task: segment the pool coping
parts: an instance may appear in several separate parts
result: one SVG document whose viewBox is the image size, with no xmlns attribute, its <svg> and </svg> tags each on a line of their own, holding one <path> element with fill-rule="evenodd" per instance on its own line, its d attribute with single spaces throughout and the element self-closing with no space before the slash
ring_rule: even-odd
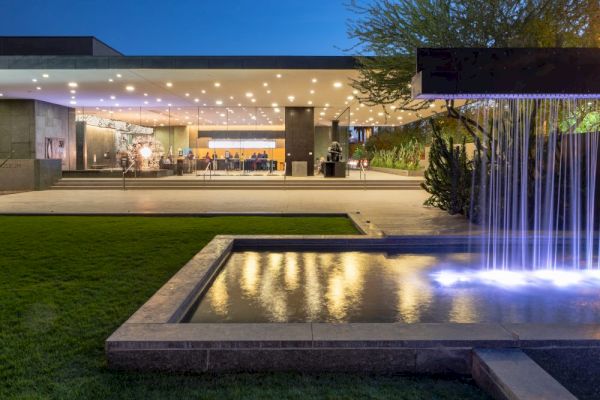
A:
<svg viewBox="0 0 600 400">
<path fill-rule="evenodd" d="M 210 242 L 186 264 L 106 340 L 105 346 L 109 368 L 121 369 L 199 372 L 244 371 L 361 371 L 471 375 L 474 349 L 504 349 L 566 347 L 600 347 L 600 324 L 574 325 L 477 323 L 473 324 L 445 323 L 179 323 L 197 298 L 210 284 L 232 251 L 243 249 L 303 247 L 322 250 L 409 249 L 426 240 L 431 248 L 464 244 L 468 236 L 426 236 L 378 237 L 355 235 L 323 236 L 316 235 L 278 236 L 231 236 L 219 235 Z"/>
</svg>

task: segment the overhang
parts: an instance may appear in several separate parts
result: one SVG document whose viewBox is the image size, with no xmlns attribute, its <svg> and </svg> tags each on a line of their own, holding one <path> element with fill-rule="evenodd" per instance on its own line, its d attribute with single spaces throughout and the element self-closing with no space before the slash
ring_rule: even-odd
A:
<svg viewBox="0 0 600 400">
<path fill-rule="evenodd" d="M 413 77 L 412 87 L 413 97 L 420 99 L 516 98 L 563 98 L 567 97 L 588 98 L 600 98 L 600 80 L 597 75 L 600 70 L 600 49 L 593 48 L 424 48 L 417 51 L 417 74 Z"/>
</svg>

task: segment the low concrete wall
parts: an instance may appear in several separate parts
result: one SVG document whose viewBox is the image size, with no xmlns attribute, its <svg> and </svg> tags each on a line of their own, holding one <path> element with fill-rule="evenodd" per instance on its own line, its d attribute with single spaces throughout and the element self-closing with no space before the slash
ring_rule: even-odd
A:
<svg viewBox="0 0 600 400">
<path fill-rule="evenodd" d="M 407 170 L 391 168 L 377 167 L 370 167 L 371 170 L 381 172 L 397 175 L 404 176 L 423 176 L 423 170 Z"/>
<path fill-rule="evenodd" d="M 6 162 L 0 169 L 0 191 L 21 191 L 44 190 L 49 188 L 61 178 L 61 160 L 57 159 L 13 159 Z"/>
</svg>

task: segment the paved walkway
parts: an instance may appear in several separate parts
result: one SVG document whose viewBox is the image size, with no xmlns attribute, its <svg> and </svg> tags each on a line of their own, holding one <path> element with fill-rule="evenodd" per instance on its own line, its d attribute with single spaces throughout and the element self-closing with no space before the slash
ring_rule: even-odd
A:
<svg viewBox="0 0 600 400">
<path fill-rule="evenodd" d="M 468 231 L 468 224 L 462 216 L 451 216 L 437 209 L 424 207 L 423 202 L 427 197 L 427 193 L 420 190 L 346 190 L 342 191 L 326 190 L 263 190 L 259 191 L 239 190 L 143 190 L 129 191 L 107 190 L 79 190 L 63 191 L 52 190 L 12 194 L 0 196 L 0 213 L 208 213 L 220 212 L 229 213 L 353 213 L 360 212 L 361 216 L 375 224 L 388 235 L 459 233 Z"/>
</svg>

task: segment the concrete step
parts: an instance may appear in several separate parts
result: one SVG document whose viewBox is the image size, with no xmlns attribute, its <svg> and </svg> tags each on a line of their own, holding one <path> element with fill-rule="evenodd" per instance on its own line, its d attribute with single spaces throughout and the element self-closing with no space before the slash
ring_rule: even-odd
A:
<svg viewBox="0 0 600 400">
<path fill-rule="evenodd" d="M 472 376 L 476 383 L 495 399 L 500 400 L 576 400 L 578 399 L 523 352 L 519 349 L 475 349 L 473 353 L 472 366 Z"/>
<path fill-rule="evenodd" d="M 420 181 L 415 180 L 397 181 L 382 181 L 332 180 L 291 180 L 285 181 L 279 180 L 275 181 L 257 180 L 191 180 L 129 179 L 125 182 L 127 189 L 160 190 L 179 190 L 194 189 L 217 190 L 338 190 L 356 190 L 360 189 L 381 190 L 420 190 Z M 61 190 L 108 190 L 112 189 L 121 190 L 124 182 L 120 179 L 85 179 L 69 178 L 61 180 L 54 185 L 52 189 Z"/>
</svg>

